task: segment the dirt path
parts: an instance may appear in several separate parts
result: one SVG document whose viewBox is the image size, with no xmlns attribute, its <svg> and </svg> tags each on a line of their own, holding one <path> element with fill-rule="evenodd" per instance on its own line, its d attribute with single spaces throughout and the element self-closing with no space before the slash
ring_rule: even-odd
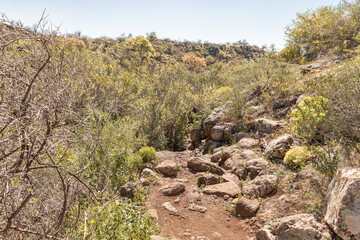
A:
<svg viewBox="0 0 360 240">
<path fill-rule="evenodd" d="M 175 161 L 181 167 L 176 178 L 166 178 L 162 177 L 150 185 L 150 192 L 146 205 L 147 209 L 155 209 L 158 215 L 158 223 L 164 235 L 169 238 L 184 239 L 221 239 L 248 240 L 251 233 L 251 221 L 248 219 L 242 220 L 232 215 L 226 208 L 226 201 L 221 197 L 217 197 L 213 195 L 205 195 L 201 193 L 197 187 L 197 180 L 196 173 L 187 168 L 187 160 L 194 154 L 191 152 L 181 152 L 177 153 L 169 152 L 164 152 L 159 156 L 160 160 L 166 159 Z M 175 196 L 165 196 L 158 190 L 163 186 L 174 181 L 178 181 L 184 183 L 186 187 L 185 191 Z M 168 202 L 178 210 L 178 214 L 175 216 L 161 206 L 164 202 Z M 206 212 L 193 211 L 188 208 L 190 204 L 200 205 L 206 207 Z"/>
</svg>

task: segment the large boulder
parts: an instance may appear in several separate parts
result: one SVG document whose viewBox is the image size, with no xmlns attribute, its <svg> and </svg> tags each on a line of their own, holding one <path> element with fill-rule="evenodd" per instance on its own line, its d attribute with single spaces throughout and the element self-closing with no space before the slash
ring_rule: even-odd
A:
<svg viewBox="0 0 360 240">
<path fill-rule="evenodd" d="M 331 240 L 331 236 L 328 229 L 326 225 L 323 224 L 311 214 L 301 214 L 285 217 L 277 220 L 271 225 L 265 227 L 259 230 L 256 234 L 256 239 L 259 240 Z"/>
<path fill-rule="evenodd" d="M 219 122 L 221 123 L 217 123 L 211 130 L 211 139 L 222 142 L 223 141 L 230 141 L 232 137 L 232 136 L 236 131 L 236 125 L 233 123 Z"/>
<path fill-rule="evenodd" d="M 188 167 L 196 171 L 204 172 L 208 172 L 207 171 L 211 173 L 221 175 L 225 173 L 224 169 L 223 169 L 217 165 L 211 162 L 199 157 L 194 157 L 188 160 Z"/>
<path fill-rule="evenodd" d="M 236 215 L 240 215 L 242 217 L 253 217 L 257 212 L 260 208 L 260 204 L 258 200 L 256 199 L 254 199 L 252 200 L 245 197 L 241 197 L 237 202 L 236 204 L 235 211 Z"/>
<path fill-rule="evenodd" d="M 210 138 L 211 136 L 211 131 L 214 126 L 219 122 L 222 120 L 220 119 L 226 115 L 225 113 L 226 111 L 224 106 L 222 107 L 221 107 L 214 109 L 210 115 L 205 119 L 203 123 L 203 127 L 205 132 L 205 136 Z"/>
<path fill-rule="evenodd" d="M 185 189 L 185 185 L 182 183 L 178 182 L 174 182 L 169 184 L 168 184 L 159 189 L 159 190 L 163 195 L 167 196 L 171 196 L 176 195 L 184 191 Z"/>
<path fill-rule="evenodd" d="M 270 134 L 273 133 L 279 128 L 285 125 L 286 125 L 286 123 L 282 121 L 277 121 L 264 118 L 260 118 L 255 120 L 250 124 L 250 126 L 255 132 L 262 133 Z"/>
<path fill-rule="evenodd" d="M 325 214 L 324 218 L 326 222 L 334 231 L 338 235 L 345 240 L 360 240 L 360 168 L 345 168 L 339 170 L 334 178 L 329 185 L 326 197 L 326 201 Z"/>
<path fill-rule="evenodd" d="M 175 162 L 170 160 L 165 160 L 157 166 L 156 167 L 155 169 L 159 172 L 165 176 L 170 177 L 176 177 L 177 175 L 177 166 Z"/>
<path fill-rule="evenodd" d="M 286 153 L 290 148 L 294 140 L 293 139 L 291 135 L 287 134 L 284 135 L 279 137 L 271 141 L 265 150 L 265 156 L 269 158 L 270 159 L 282 159 L 285 157 Z"/>
<path fill-rule="evenodd" d="M 241 194 L 241 190 L 239 188 L 236 183 L 232 182 L 227 182 L 223 183 L 207 186 L 203 189 L 203 193 L 206 194 L 211 195 L 215 195 L 220 197 L 224 197 L 226 195 L 233 197 L 239 194 Z"/>
<path fill-rule="evenodd" d="M 243 185 L 242 191 L 243 195 L 250 197 L 256 198 L 260 197 L 264 197 L 266 196 L 275 190 L 277 186 L 277 177 L 273 175 L 262 175 L 260 176 L 259 176 L 247 183 Z"/>
</svg>

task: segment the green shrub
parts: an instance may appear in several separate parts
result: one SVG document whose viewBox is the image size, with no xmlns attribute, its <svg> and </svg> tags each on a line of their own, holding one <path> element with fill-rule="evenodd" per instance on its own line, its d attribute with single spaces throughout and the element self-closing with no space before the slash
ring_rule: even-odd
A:
<svg viewBox="0 0 360 240">
<path fill-rule="evenodd" d="M 315 141 L 322 141 L 323 134 L 325 129 L 328 111 L 328 99 L 320 96 L 314 97 L 305 97 L 298 105 L 290 114 L 290 120 L 292 133 L 305 140 L 310 142 Z"/>
<path fill-rule="evenodd" d="M 297 167 L 301 167 L 305 166 L 306 163 L 310 156 L 310 152 L 307 148 L 307 147 L 296 146 L 296 147 L 291 148 L 286 154 L 284 158 L 284 163 L 288 165 Z"/>
<path fill-rule="evenodd" d="M 330 179 L 332 179 L 334 176 L 338 168 L 339 159 L 339 155 L 338 152 L 333 149 L 334 145 L 333 141 L 332 143 L 331 143 L 322 147 L 313 147 L 312 150 L 313 154 L 314 152 L 314 157 L 312 163 L 313 167 L 319 172 Z"/>
<path fill-rule="evenodd" d="M 288 62 L 295 62 L 297 63 L 301 61 L 301 47 L 297 45 L 288 45 L 279 52 L 279 54 L 280 60 Z"/>
<path fill-rule="evenodd" d="M 153 147 L 149 147 L 145 146 L 146 147 L 142 147 L 139 151 L 139 153 L 142 159 L 142 162 L 151 162 L 156 160 L 157 159 L 157 155 L 156 151 Z"/>
<path fill-rule="evenodd" d="M 81 228 L 79 232 L 79 239 L 86 235 L 86 239 L 121 239 L 125 240 L 142 239 L 146 240 L 150 238 L 151 235 L 158 233 L 158 229 L 152 222 L 149 214 L 144 212 L 139 206 L 139 204 L 130 202 L 124 203 L 119 200 L 117 200 L 105 206 L 101 206 L 93 207 L 87 211 L 87 217 L 86 222 L 83 223 L 84 228 Z M 84 232 L 85 228 L 87 232 Z"/>
</svg>

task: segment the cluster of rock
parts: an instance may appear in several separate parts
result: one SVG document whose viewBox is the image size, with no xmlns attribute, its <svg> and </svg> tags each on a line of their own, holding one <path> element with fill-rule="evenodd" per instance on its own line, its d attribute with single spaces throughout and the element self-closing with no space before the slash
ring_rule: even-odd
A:
<svg viewBox="0 0 360 240">
<path fill-rule="evenodd" d="M 285 134 L 275 138 L 267 143 L 263 137 L 274 133 L 284 126 L 287 122 L 262 118 L 257 118 L 249 123 L 249 128 L 261 138 L 253 138 L 248 134 L 244 133 L 238 134 L 236 124 L 226 121 L 226 112 L 224 106 L 214 110 L 204 121 L 201 129 L 196 129 L 191 132 L 192 148 L 198 148 L 205 144 L 212 152 L 210 156 L 205 154 L 186 159 L 186 166 L 197 178 L 197 187 L 201 188 L 201 194 L 212 195 L 231 201 L 235 206 L 235 214 L 245 218 L 251 218 L 257 215 L 262 206 L 259 199 L 266 202 L 266 198 L 276 193 L 278 184 L 278 178 L 275 173 L 277 168 L 267 160 L 282 160 L 294 142 L 292 135 Z M 345 168 L 339 170 L 327 189 L 323 219 L 321 215 L 307 214 L 298 214 L 277 219 L 257 231 L 255 240 L 299 240 L 303 239 L 328 240 L 333 238 L 333 233 L 345 240 L 360 240 L 360 169 L 352 168 Z M 154 176 L 154 170 L 166 177 L 173 178 L 177 177 L 179 167 L 175 161 L 165 160 L 152 170 L 146 167 L 142 172 L 142 177 Z M 188 191 L 184 183 L 176 179 L 162 186 L 159 190 L 164 196 L 176 196 Z M 272 107 L 277 116 L 283 117 L 293 106 L 299 98 L 294 97 L 290 98 L 280 98 L 274 102 Z M 306 170 L 297 174 L 295 180 L 302 181 L 309 180 L 313 186 L 320 186 L 322 179 L 310 170 Z M 246 114 L 260 115 L 264 110 L 259 100 L 251 100 L 245 107 Z M 207 213 L 206 207 L 196 204 L 189 204 L 188 210 L 201 213 Z M 168 201 L 161 206 L 172 215 L 178 215 L 177 209 Z M 237 140 L 237 144 L 229 147 L 221 147 L 225 142 Z M 155 236 L 151 239 L 162 239 Z"/>
</svg>

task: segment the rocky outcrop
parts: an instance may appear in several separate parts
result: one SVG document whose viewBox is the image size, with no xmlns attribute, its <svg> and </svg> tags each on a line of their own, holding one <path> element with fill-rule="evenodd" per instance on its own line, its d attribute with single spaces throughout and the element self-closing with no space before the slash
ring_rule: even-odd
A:
<svg viewBox="0 0 360 240">
<path fill-rule="evenodd" d="M 338 235 L 345 240 L 360 240 L 360 168 L 345 168 L 339 170 L 329 186 L 326 198 L 325 214 L 324 218 L 326 222 L 334 231 Z"/>
<path fill-rule="evenodd" d="M 224 169 L 223 169 L 217 165 L 211 162 L 199 157 L 194 157 L 188 160 L 188 167 L 196 171 L 204 172 L 208 172 L 207 171 L 211 173 L 221 175 L 225 173 Z"/>
<path fill-rule="evenodd" d="M 224 183 L 223 183 L 207 186 L 203 189 L 203 193 L 206 194 L 211 195 L 215 195 L 220 197 L 224 197 L 226 195 L 233 197 L 239 194 L 241 194 L 241 192 L 238 186 L 233 182 L 226 182 Z"/>
<path fill-rule="evenodd" d="M 240 215 L 242 217 L 252 217 L 257 213 L 260 208 L 260 204 L 258 200 L 256 199 L 254 199 L 252 200 L 245 197 L 242 197 L 237 201 L 236 205 L 235 210 L 236 215 Z"/>
<path fill-rule="evenodd" d="M 221 118 L 225 116 L 225 106 L 214 109 L 210 115 L 204 120 L 203 125 L 205 136 L 211 138 L 211 131 L 214 126 L 219 122 L 221 121 Z"/>
<path fill-rule="evenodd" d="M 161 191 L 163 195 L 168 196 L 172 196 L 180 193 L 184 191 L 185 189 L 185 185 L 182 183 L 178 182 L 175 182 L 168 184 L 159 189 L 160 193 Z"/>
<path fill-rule="evenodd" d="M 261 118 L 254 120 L 250 125 L 254 132 L 270 134 L 273 133 L 279 128 L 285 125 L 286 123 L 282 121 L 277 121 L 264 118 Z"/>
<path fill-rule="evenodd" d="M 271 225 L 259 230 L 256 234 L 256 239 L 259 240 L 331 240 L 331 236 L 327 227 L 323 224 L 311 214 L 300 214 L 282 218 L 277 220 Z"/>
<path fill-rule="evenodd" d="M 165 176 L 170 177 L 176 177 L 177 175 L 177 166 L 175 162 L 170 160 L 165 160 L 157 166 L 156 167 L 155 169 L 159 172 Z"/>
<path fill-rule="evenodd" d="M 286 153 L 290 148 L 294 140 L 293 139 L 291 135 L 286 134 L 284 135 L 279 137 L 274 140 L 272 140 L 266 148 L 265 151 L 265 156 L 270 159 L 282 159 L 284 158 Z"/>
<path fill-rule="evenodd" d="M 257 177 L 253 180 L 247 183 L 243 186 L 242 191 L 243 195 L 250 197 L 258 198 L 259 197 L 264 197 L 266 196 L 275 190 L 277 186 L 277 177 L 273 175 L 263 175 Z"/>
<path fill-rule="evenodd" d="M 217 123 L 211 130 L 211 139 L 221 142 L 224 141 L 230 141 L 232 137 L 232 136 L 236 131 L 236 125 L 233 123 L 219 122 L 221 123 Z"/>
</svg>

